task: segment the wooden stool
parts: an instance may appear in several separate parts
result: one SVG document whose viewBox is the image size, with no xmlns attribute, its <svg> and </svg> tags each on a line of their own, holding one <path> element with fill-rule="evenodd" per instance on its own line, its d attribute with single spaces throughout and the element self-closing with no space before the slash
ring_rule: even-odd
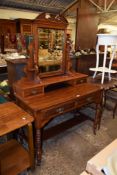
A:
<svg viewBox="0 0 117 175">
<path fill-rule="evenodd" d="M 33 138 L 32 127 L 33 117 L 28 114 L 15 104 L 11 102 L 6 102 L 8 103 L 1 104 L 0 107 L 0 136 L 2 136 L 11 132 L 24 126 L 27 126 L 28 132 L 28 150 L 27 150 L 19 143 L 16 140 L 12 139 L 5 143 L 0 145 L 0 175 L 16 175 L 21 172 L 28 168 L 34 168 L 34 155 Z"/>
</svg>

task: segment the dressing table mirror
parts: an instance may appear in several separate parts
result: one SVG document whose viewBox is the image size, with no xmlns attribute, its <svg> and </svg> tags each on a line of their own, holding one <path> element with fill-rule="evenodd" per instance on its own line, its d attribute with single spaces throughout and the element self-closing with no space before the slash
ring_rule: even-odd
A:
<svg viewBox="0 0 117 175">
<path fill-rule="evenodd" d="M 36 49 L 35 56 L 37 65 L 39 69 L 39 76 L 42 77 L 52 76 L 62 74 L 65 72 L 65 67 L 66 51 L 65 53 L 66 47 L 66 28 L 68 24 L 67 20 L 62 16 L 51 14 L 43 13 L 37 17 L 34 21 L 34 25 L 35 45 L 35 51 Z"/>
<path fill-rule="evenodd" d="M 45 94 L 46 90 L 49 86 L 53 86 L 59 84 L 67 86 L 73 86 L 80 83 L 86 82 L 87 75 L 82 74 L 78 73 L 72 71 L 72 67 L 71 60 L 69 56 L 70 51 L 69 47 L 69 43 L 67 41 L 67 35 L 66 31 L 68 23 L 64 16 L 54 14 L 42 13 L 33 21 L 33 35 L 34 37 L 28 48 L 29 52 L 29 57 L 27 60 L 27 64 L 25 68 L 25 75 L 27 75 L 14 84 L 14 88 L 15 96 L 19 96 L 23 98 L 30 98 L 33 96 L 38 96 L 44 94 Z"/>
<path fill-rule="evenodd" d="M 63 58 L 64 46 L 64 32 L 63 30 L 51 29 L 38 28 L 38 32 L 39 36 L 38 35 L 39 40 L 38 57 L 39 73 L 43 73 L 58 72 L 62 71 Z"/>
</svg>

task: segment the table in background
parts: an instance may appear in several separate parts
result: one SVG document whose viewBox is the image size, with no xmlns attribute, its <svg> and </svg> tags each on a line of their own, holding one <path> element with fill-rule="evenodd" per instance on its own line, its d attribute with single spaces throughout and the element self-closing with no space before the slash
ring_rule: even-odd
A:
<svg viewBox="0 0 117 175">
<path fill-rule="evenodd" d="M 28 132 L 28 143 L 29 151 L 28 151 L 25 149 L 14 139 L 9 140 L 9 141 L 2 144 L 0 144 L 0 174 L 3 175 L 9 175 L 18 174 L 30 167 L 34 168 L 34 155 L 33 138 L 32 127 L 33 117 L 27 113 L 15 104 L 11 102 L 5 102 L 7 103 L 0 104 L 0 136 L 1 136 L 5 135 L 22 127 L 27 126 Z"/>
<path fill-rule="evenodd" d="M 95 79 L 97 72 L 101 72 L 102 73 L 101 84 L 103 84 L 104 83 L 105 73 L 108 73 L 108 77 L 110 81 L 111 79 L 111 74 L 113 73 L 117 73 L 117 71 L 112 69 L 111 70 L 113 59 L 114 59 L 117 47 L 117 35 L 113 34 L 97 34 L 98 39 L 97 37 L 96 53 L 96 67 L 94 68 L 90 68 L 91 71 L 94 71 L 93 79 L 94 77 Z M 99 53 L 100 52 L 99 49 L 100 46 L 104 46 L 104 52 L 103 65 L 101 68 L 99 65 L 100 56 Z M 110 59 L 109 66 L 107 67 L 106 65 L 107 59 L 108 45 L 109 47 L 111 46 L 112 51 L 112 55 Z"/>
</svg>

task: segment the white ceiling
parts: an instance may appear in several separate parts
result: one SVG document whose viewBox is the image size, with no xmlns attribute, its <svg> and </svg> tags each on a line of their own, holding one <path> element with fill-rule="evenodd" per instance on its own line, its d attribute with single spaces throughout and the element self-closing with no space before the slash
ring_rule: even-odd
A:
<svg viewBox="0 0 117 175">
<path fill-rule="evenodd" d="M 14 19 L 21 18 L 30 19 L 34 19 L 40 14 L 37 12 L 33 12 L 21 10 L 7 9 L 0 8 L 0 19 Z M 100 16 L 99 28 L 103 27 L 104 28 L 109 28 L 110 31 L 110 28 L 114 28 L 112 29 L 117 30 L 117 12 L 104 12 L 106 13 L 101 13 Z"/>
</svg>

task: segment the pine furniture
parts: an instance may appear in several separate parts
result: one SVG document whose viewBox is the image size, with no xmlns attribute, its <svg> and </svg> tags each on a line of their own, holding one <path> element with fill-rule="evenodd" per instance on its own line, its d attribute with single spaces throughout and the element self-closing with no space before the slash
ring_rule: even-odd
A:
<svg viewBox="0 0 117 175">
<path fill-rule="evenodd" d="M 25 126 L 27 127 L 28 139 L 28 150 L 26 150 L 19 142 L 14 139 L 9 140 L 6 142 L 2 144 L 0 144 L 0 174 L 3 175 L 15 175 L 20 173 L 26 169 L 29 168 L 34 168 L 34 154 L 33 139 L 32 124 L 33 120 L 34 120 L 32 116 L 27 113 L 15 104 L 11 102 L 5 102 L 7 103 L 0 104 L 0 136 L 2 136 L 12 132 L 20 128 Z"/>
</svg>

